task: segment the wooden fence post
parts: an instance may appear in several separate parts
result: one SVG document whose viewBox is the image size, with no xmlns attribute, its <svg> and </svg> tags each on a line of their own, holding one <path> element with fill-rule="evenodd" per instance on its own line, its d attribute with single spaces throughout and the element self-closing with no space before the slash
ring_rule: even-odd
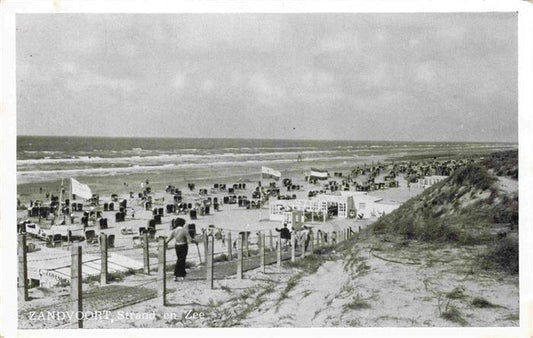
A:
<svg viewBox="0 0 533 338">
<path fill-rule="evenodd" d="M 204 253 L 204 257 L 205 257 L 204 261 L 207 262 L 208 248 L 208 236 L 206 231 L 203 235 L 203 239 Z"/>
<path fill-rule="evenodd" d="M 214 280 L 213 282 L 214 274 L 214 237 L 212 236 L 208 236 L 207 245 L 208 251 L 207 249 L 206 264 L 206 278 L 211 289 L 215 288 L 214 287 Z"/>
<path fill-rule="evenodd" d="M 166 248 L 167 246 L 166 241 L 166 237 L 159 237 L 158 242 L 158 282 L 159 280 L 158 287 L 158 297 L 164 306 L 166 306 Z"/>
<path fill-rule="evenodd" d="M 100 284 L 105 286 L 108 282 L 108 249 L 107 240 L 108 236 L 104 233 L 100 233 L 100 239 L 101 261 L 101 265 Z"/>
<path fill-rule="evenodd" d="M 282 250 L 282 244 L 281 233 L 280 233 L 277 238 L 277 262 L 278 272 L 282 271 L 281 270 L 281 266 Z"/>
<path fill-rule="evenodd" d="M 19 293 L 24 301 L 28 301 L 29 299 L 28 289 L 29 285 L 28 280 L 27 255 L 26 234 L 19 234 L 18 237 L 18 287 Z"/>
<path fill-rule="evenodd" d="M 269 230 L 269 235 L 270 247 L 270 251 L 273 251 L 274 249 L 273 241 L 273 237 L 272 230 Z"/>
<path fill-rule="evenodd" d="M 243 251 L 244 233 L 240 233 L 238 234 L 237 247 L 237 279 L 243 279 Z"/>
<path fill-rule="evenodd" d="M 260 249 L 259 247 L 260 253 L 260 264 L 261 272 L 264 273 L 266 272 L 265 261 L 265 253 L 266 235 L 261 233 L 260 234 L 259 242 L 260 244 Z"/>
<path fill-rule="evenodd" d="M 228 232 L 227 237 L 227 251 L 228 261 L 231 261 L 233 257 L 232 256 L 232 247 L 233 245 L 231 236 L 231 232 Z"/>
<path fill-rule="evenodd" d="M 150 275 L 150 267 L 149 250 L 148 233 L 144 233 L 143 235 L 142 233 L 143 238 L 142 241 L 144 245 L 143 246 L 143 252 L 144 270 L 145 274 Z"/>
<path fill-rule="evenodd" d="M 294 234 L 294 232 L 291 237 L 291 262 L 295 262 L 296 258 L 296 240 Z"/>
<path fill-rule="evenodd" d="M 245 250 L 245 256 L 248 257 L 250 256 L 249 251 L 249 232 L 244 232 Z"/>
<path fill-rule="evenodd" d="M 302 237 L 302 243 L 300 244 L 301 252 L 301 257 L 305 257 L 308 254 L 306 248 L 306 242 L 307 244 L 309 237 L 309 233 L 304 241 Z"/>
<path fill-rule="evenodd" d="M 71 299 L 73 303 L 72 311 L 75 313 L 72 317 L 73 322 L 78 324 L 78 328 L 83 328 L 83 306 L 82 283 L 82 247 L 77 243 L 73 244 L 71 250 Z"/>
</svg>

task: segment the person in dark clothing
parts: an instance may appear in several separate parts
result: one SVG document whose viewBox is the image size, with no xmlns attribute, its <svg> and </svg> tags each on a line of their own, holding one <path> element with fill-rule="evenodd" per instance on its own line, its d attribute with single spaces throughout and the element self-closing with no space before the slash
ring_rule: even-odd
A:
<svg viewBox="0 0 533 338">
<path fill-rule="evenodd" d="M 280 229 L 279 228 L 275 228 L 275 229 L 278 233 L 279 231 L 281 236 L 280 236 L 283 241 L 283 246 L 287 246 L 288 245 L 290 246 L 291 233 L 289 229 L 288 230 L 287 225 L 288 224 L 284 223 L 284 227 Z"/>
<path fill-rule="evenodd" d="M 184 228 L 183 224 L 179 224 L 171 233 L 169 237 L 166 241 L 167 245 L 172 239 L 175 239 L 175 247 L 176 255 L 177 259 L 174 271 L 174 281 L 183 280 L 186 275 L 185 264 L 186 266 L 186 257 L 188 253 L 188 242 L 197 243 L 190 235 L 187 229 Z"/>
</svg>

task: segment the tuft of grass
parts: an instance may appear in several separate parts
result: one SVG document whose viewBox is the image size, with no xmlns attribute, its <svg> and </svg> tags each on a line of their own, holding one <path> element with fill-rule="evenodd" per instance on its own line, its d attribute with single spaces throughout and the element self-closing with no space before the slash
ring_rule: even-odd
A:
<svg viewBox="0 0 533 338">
<path fill-rule="evenodd" d="M 297 274 L 289 279 L 285 288 L 282 292 L 280 296 L 280 301 L 285 299 L 288 298 L 288 294 L 295 288 L 297 284 L 299 279 L 301 278 L 302 274 Z"/>
<path fill-rule="evenodd" d="M 232 292 L 231 288 L 227 286 L 223 285 L 222 287 L 221 285 L 221 290 L 225 291 L 226 292 L 231 294 Z"/>
<path fill-rule="evenodd" d="M 341 292 L 349 294 L 353 293 L 354 289 L 351 283 L 350 282 L 346 282 L 341 289 Z"/>
<path fill-rule="evenodd" d="M 221 254 L 221 255 L 214 257 L 213 261 L 216 263 L 219 262 L 223 262 L 228 261 L 228 256 L 225 254 Z"/>
<path fill-rule="evenodd" d="M 481 265 L 486 269 L 488 269 L 495 266 L 500 268 L 511 274 L 516 274 L 519 272 L 518 251 L 519 251 L 518 244 L 518 238 L 514 237 L 505 237 L 498 240 L 490 247 L 485 255 L 480 256 Z"/>
<path fill-rule="evenodd" d="M 511 314 L 504 317 L 505 320 L 509 320 L 518 321 L 519 319 L 519 315 L 517 314 Z"/>
<path fill-rule="evenodd" d="M 370 304 L 365 300 L 358 294 L 354 296 L 350 302 L 343 305 L 343 309 L 344 311 L 351 310 L 359 310 L 371 308 Z"/>
<path fill-rule="evenodd" d="M 461 313 L 455 306 L 451 305 L 447 307 L 446 311 L 441 313 L 441 317 L 449 321 L 457 323 L 463 326 L 467 325 L 468 323 L 463 317 Z"/>
<path fill-rule="evenodd" d="M 310 290 L 305 290 L 303 293 L 303 297 L 301 298 L 305 298 L 311 294 L 312 294 L 312 291 Z"/>
<path fill-rule="evenodd" d="M 361 262 L 356 269 L 356 272 L 365 272 L 369 270 L 370 270 L 370 266 L 368 266 L 365 262 Z"/>
<path fill-rule="evenodd" d="M 472 304 L 474 307 L 481 308 L 491 308 L 498 307 L 498 305 L 493 304 L 484 298 L 480 297 L 476 297 L 472 300 Z"/>
<path fill-rule="evenodd" d="M 315 273 L 318 269 L 326 259 L 319 255 L 310 255 L 303 258 L 299 259 L 294 262 L 288 261 L 283 264 L 288 267 L 301 269 L 307 273 Z"/>
<path fill-rule="evenodd" d="M 360 325 L 360 324 L 359 320 L 355 319 L 352 319 L 345 323 L 349 326 L 352 327 L 359 327 Z"/>
<path fill-rule="evenodd" d="M 126 271 L 122 271 L 118 272 L 108 273 L 108 282 L 120 282 L 124 280 L 124 278 L 129 277 L 127 276 L 135 275 L 138 271 L 134 269 L 130 268 L 129 267 Z M 94 275 L 84 278 L 84 282 L 90 283 L 93 282 L 99 282 L 101 277 L 100 278 L 100 274 L 96 275 Z"/>
</svg>

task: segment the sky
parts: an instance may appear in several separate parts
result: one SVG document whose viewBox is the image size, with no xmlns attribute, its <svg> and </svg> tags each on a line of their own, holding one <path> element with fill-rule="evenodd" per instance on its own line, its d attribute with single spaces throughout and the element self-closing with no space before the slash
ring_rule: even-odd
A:
<svg viewBox="0 0 533 338">
<path fill-rule="evenodd" d="M 517 36 L 517 13 L 318 14 L 18 14 L 16 18 L 17 86 L 17 131 L 18 135 L 252 138 L 417 141 L 475 141 L 518 142 Z"/>
</svg>

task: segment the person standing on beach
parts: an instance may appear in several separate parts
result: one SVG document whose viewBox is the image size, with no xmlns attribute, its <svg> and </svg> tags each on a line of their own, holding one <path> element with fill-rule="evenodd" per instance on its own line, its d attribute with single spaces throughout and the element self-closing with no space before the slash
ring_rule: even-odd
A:
<svg viewBox="0 0 533 338">
<path fill-rule="evenodd" d="M 186 275 L 185 264 L 186 266 L 186 258 L 188 251 L 188 243 L 191 242 L 196 244 L 197 243 L 190 235 L 187 229 L 182 224 L 178 224 L 178 225 L 171 233 L 169 237 L 166 241 L 167 245 L 173 238 L 175 241 L 175 245 L 176 257 L 177 259 L 174 271 L 174 281 L 178 281 L 184 279 Z"/>
<path fill-rule="evenodd" d="M 309 243 L 309 237 L 310 231 L 308 227 L 307 226 L 303 226 L 303 228 L 300 232 L 300 242 L 304 251 L 308 251 L 307 250 Z"/>
<path fill-rule="evenodd" d="M 283 241 L 283 247 L 291 246 L 290 245 L 291 233 L 287 226 L 287 223 L 284 223 L 284 227 L 280 229 L 276 228 L 274 229 L 278 232 L 280 232 L 280 236 Z"/>
</svg>

